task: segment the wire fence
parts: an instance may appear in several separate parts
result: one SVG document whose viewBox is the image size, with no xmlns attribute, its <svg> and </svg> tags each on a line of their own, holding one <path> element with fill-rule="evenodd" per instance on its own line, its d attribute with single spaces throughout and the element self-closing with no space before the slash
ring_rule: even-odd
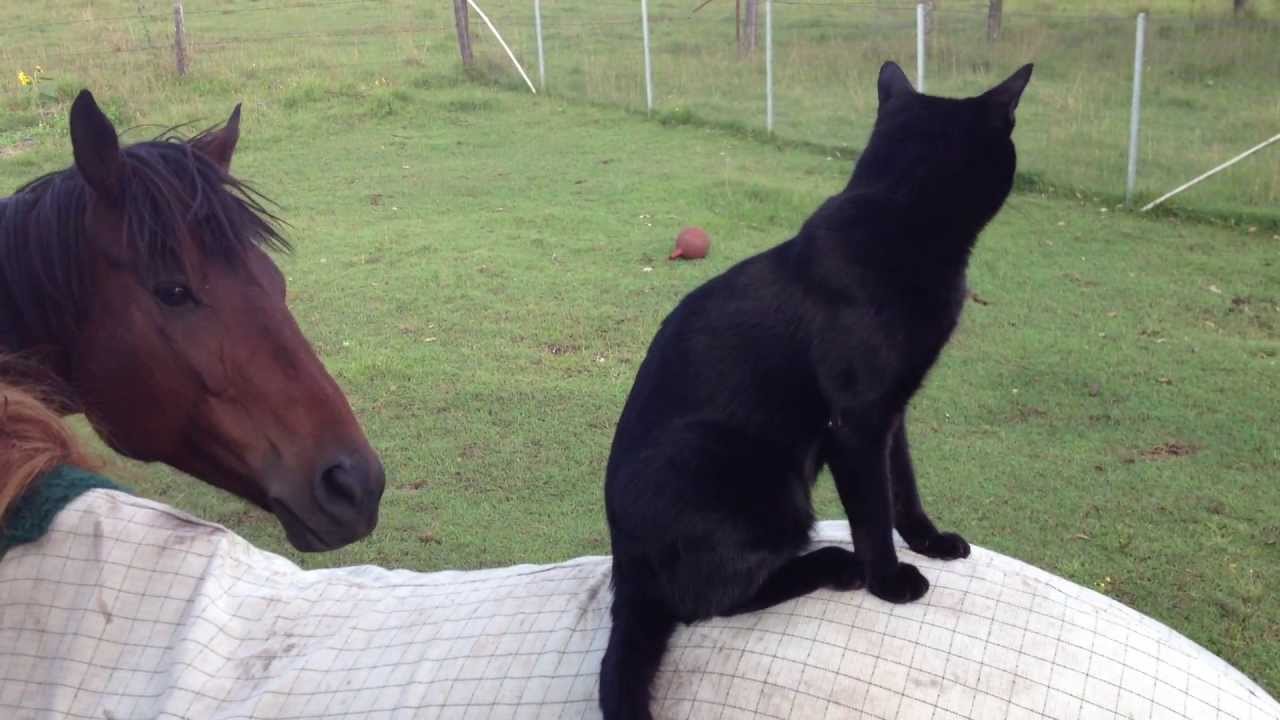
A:
<svg viewBox="0 0 1280 720">
<path fill-rule="evenodd" d="M 773 135 L 851 157 L 869 134 L 876 108 L 875 76 L 882 61 L 894 58 L 916 79 L 918 21 L 914 2 L 842 0 L 761 0 L 754 50 L 745 53 L 740 3 L 723 0 L 647 0 L 652 86 L 647 88 L 640 0 L 477 0 L 541 93 L 648 112 L 667 123 L 708 125 Z M 986 3 L 941 1 L 928 15 L 923 45 L 926 89 L 931 93 L 968 96 L 991 86 L 1028 61 L 1037 66 L 1019 111 L 1018 145 L 1024 181 L 1111 202 L 1125 193 L 1136 34 L 1134 16 L 1005 10 L 993 34 Z M 261 94 L 285 106 L 298 93 L 364 95 L 457 82 L 460 64 L 450 3 L 412 0 L 186 0 L 184 9 L 190 85 Z M 1145 202 L 1280 131 L 1280 24 L 1271 19 L 1156 14 L 1146 26 L 1135 200 Z M 76 86 L 107 87 L 136 102 L 168 91 L 175 81 L 173 3 L 154 0 L 108 0 L 76 8 L 57 3 L 33 18 L 29 9 L 0 8 L 0 66 L 35 76 L 46 85 L 42 101 L 32 87 L 6 82 L 0 97 L 10 111 L 0 122 L 0 147 L 21 133 L 41 106 L 57 107 Z M 1180 207 L 1231 215 L 1280 216 L 1280 164 L 1275 147 L 1264 150 L 1171 201 Z M 476 63 L 470 78 L 525 88 L 505 51 L 473 13 L 471 27 Z M 545 62 L 539 72 L 537 7 Z"/>
</svg>

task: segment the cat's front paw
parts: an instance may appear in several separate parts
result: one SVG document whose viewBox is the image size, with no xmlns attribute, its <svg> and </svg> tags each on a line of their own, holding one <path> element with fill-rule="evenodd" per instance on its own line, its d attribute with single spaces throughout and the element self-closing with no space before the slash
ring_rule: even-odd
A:
<svg viewBox="0 0 1280 720">
<path fill-rule="evenodd" d="M 815 551 L 814 555 L 821 558 L 823 566 L 823 573 L 827 579 L 826 586 L 833 590 L 842 591 L 849 591 L 863 588 L 866 584 L 866 578 L 864 565 L 859 557 L 855 553 L 836 547 L 827 547 Z"/>
<path fill-rule="evenodd" d="M 930 558 L 949 560 L 964 558 L 969 556 L 971 551 L 970 546 L 959 534 L 951 532 L 942 532 L 908 545 L 913 551 Z"/>
<path fill-rule="evenodd" d="M 882 577 L 872 579 L 867 587 L 873 595 L 892 603 L 904 603 L 916 600 L 923 596 L 929 587 L 928 581 L 913 564 L 899 563 L 894 571 Z"/>
<path fill-rule="evenodd" d="M 861 589 L 866 586 L 866 579 L 861 560 L 856 560 L 841 569 L 840 573 L 833 577 L 830 588 L 839 591 L 849 591 Z"/>
</svg>

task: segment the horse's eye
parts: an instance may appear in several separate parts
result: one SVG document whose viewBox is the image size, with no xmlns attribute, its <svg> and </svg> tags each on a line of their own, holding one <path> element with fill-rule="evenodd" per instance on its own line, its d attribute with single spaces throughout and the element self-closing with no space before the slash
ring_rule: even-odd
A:
<svg viewBox="0 0 1280 720">
<path fill-rule="evenodd" d="M 179 283 L 160 283 L 153 288 L 153 293 L 158 301 L 169 307 L 177 307 L 194 303 L 195 299 L 189 287 Z"/>
</svg>

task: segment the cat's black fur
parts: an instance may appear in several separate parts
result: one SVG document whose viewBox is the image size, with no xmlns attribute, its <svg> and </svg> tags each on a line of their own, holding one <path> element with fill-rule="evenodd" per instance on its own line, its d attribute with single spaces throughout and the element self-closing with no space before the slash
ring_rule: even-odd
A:
<svg viewBox="0 0 1280 720">
<path fill-rule="evenodd" d="M 823 587 L 862 588 L 895 603 L 922 597 L 929 585 L 916 567 L 898 561 L 891 535 L 895 527 L 914 551 L 935 558 L 965 558 L 970 546 L 957 534 L 939 532 L 921 506 L 908 447 L 903 413 L 954 330 L 966 297 L 965 270 L 974 240 L 1003 204 L 1011 188 L 1016 162 L 1012 137 L 1014 110 L 1031 74 L 1030 64 L 980 97 L 950 100 L 916 93 L 898 65 L 886 62 L 878 76 L 880 103 L 874 131 L 846 189 L 824 202 L 794 238 L 728 270 L 692 292 L 666 317 L 641 366 L 617 428 L 607 469 L 606 503 L 614 556 L 613 629 L 601 669 L 601 704 L 606 720 L 649 719 L 649 688 L 675 624 L 764 608 Z M 856 554 L 834 546 L 803 554 L 814 519 L 809 491 L 822 466 L 830 466 L 852 530 Z"/>
</svg>

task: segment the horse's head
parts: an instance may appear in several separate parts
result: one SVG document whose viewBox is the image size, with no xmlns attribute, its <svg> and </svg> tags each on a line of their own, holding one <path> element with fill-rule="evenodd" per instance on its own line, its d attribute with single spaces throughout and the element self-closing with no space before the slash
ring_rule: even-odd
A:
<svg viewBox="0 0 1280 720">
<path fill-rule="evenodd" d="M 338 385 L 324 368 L 287 308 L 285 279 L 263 247 L 287 247 L 254 192 L 228 173 L 239 132 L 239 105 L 224 126 L 185 142 L 151 141 L 120 148 L 114 127 L 85 90 L 71 107 L 70 126 L 76 169 L 83 182 L 82 278 L 76 336 L 64 359 L 68 377 L 93 425 L 115 450 L 141 460 L 163 462 L 272 510 L 299 551 L 334 549 L 366 536 L 375 527 L 385 474 Z"/>
</svg>

